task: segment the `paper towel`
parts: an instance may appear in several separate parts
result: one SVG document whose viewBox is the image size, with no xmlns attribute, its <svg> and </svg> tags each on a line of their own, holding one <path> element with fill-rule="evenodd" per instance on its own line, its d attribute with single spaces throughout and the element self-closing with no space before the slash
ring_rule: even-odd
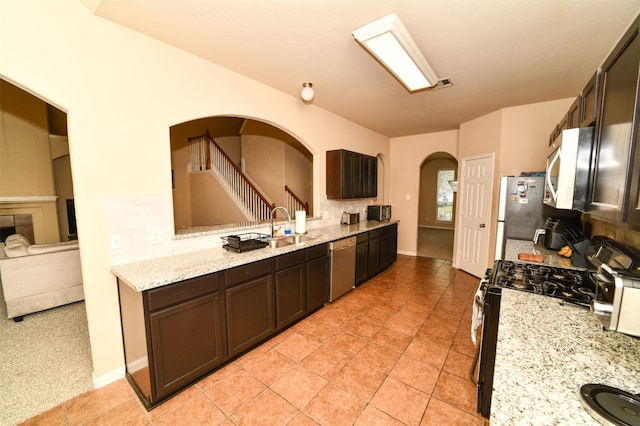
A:
<svg viewBox="0 0 640 426">
<path fill-rule="evenodd" d="M 296 211 L 295 214 L 295 232 L 299 234 L 303 234 L 306 233 L 306 211 Z"/>
</svg>

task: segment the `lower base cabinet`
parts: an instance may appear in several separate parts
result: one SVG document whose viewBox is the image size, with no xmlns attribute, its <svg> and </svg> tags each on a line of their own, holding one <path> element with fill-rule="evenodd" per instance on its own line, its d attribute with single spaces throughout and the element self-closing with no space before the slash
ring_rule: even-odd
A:
<svg viewBox="0 0 640 426">
<path fill-rule="evenodd" d="M 229 356 L 233 357 L 243 352 L 271 335 L 275 330 L 275 316 L 273 298 L 273 277 L 269 275 L 226 289 L 226 307 L 227 315 L 226 320 Z"/>
<path fill-rule="evenodd" d="M 397 260 L 397 222 L 387 226 L 366 232 L 357 235 L 356 254 L 356 286 L 371 278 L 390 266 Z"/>
<path fill-rule="evenodd" d="M 220 274 L 216 273 L 138 293 L 125 283 L 118 282 L 127 377 L 147 408 L 151 408 L 167 397 L 228 360 L 226 343 Z"/>
<path fill-rule="evenodd" d="M 313 247 L 306 249 L 306 308 L 306 312 L 310 313 L 322 307 L 328 299 L 329 281 L 329 268 L 328 245 L 324 244 L 322 245 Z"/>
</svg>

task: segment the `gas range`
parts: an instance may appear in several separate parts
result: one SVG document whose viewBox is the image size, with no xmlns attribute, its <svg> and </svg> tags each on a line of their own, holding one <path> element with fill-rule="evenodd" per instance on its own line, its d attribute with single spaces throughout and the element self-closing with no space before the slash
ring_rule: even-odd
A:
<svg viewBox="0 0 640 426">
<path fill-rule="evenodd" d="M 596 294 L 596 286 L 587 270 L 576 270 L 544 265 L 498 260 L 491 271 L 488 284 L 504 288 L 529 292 L 557 298 L 580 306 L 589 307 Z"/>
</svg>

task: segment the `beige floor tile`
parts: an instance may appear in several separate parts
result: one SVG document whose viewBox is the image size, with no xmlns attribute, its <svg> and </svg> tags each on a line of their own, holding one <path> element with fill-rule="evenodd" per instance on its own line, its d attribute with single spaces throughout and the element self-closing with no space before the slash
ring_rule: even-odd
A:
<svg viewBox="0 0 640 426">
<path fill-rule="evenodd" d="M 331 380 L 335 384 L 365 401 L 369 401 L 385 379 L 385 374 L 378 371 L 365 365 L 355 361 L 351 361 Z"/>
<path fill-rule="evenodd" d="M 336 350 L 324 345 L 321 345 L 308 356 L 299 363 L 311 371 L 326 379 L 330 379 L 342 369 L 350 359 L 347 356 Z"/>
<path fill-rule="evenodd" d="M 394 378 L 427 394 L 432 393 L 440 374 L 440 369 L 406 356 L 402 356 L 398 361 L 393 369 L 390 373 L 389 376 Z"/>
<path fill-rule="evenodd" d="M 237 371 L 214 385 L 205 392 L 218 407 L 228 416 L 232 414 L 244 404 L 252 399 L 266 388 L 263 383 L 249 374 L 249 373 L 242 369 Z"/>
<path fill-rule="evenodd" d="M 228 419 L 220 409 L 215 406 L 213 402 L 202 393 L 199 393 L 162 417 L 152 422 L 156 426 L 196 426 L 217 425 Z"/>
<path fill-rule="evenodd" d="M 429 402 L 427 409 L 420 424 L 422 426 L 437 426 L 446 425 L 469 426 L 484 426 L 484 420 L 473 415 L 467 413 L 440 400 L 434 397 L 432 397 Z"/>
<path fill-rule="evenodd" d="M 367 404 L 355 396 L 340 388 L 331 383 L 329 383 L 311 400 L 304 410 L 307 415 L 322 425 L 353 425 Z"/>
<path fill-rule="evenodd" d="M 268 386 L 269 385 L 294 365 L 294 361 L 293 361 L 273 348 L 257 357 L 250 362 L 244 365 L 244 369 Z"/>
<path fill-rule="evenodd" d="M 276 426 L 285 425 L 298 414 L 299 410 L 270 389 L 266 389 L 245 405 L 234 414 L 231 419 L 235 424 L 240 426 L 244 425 L 251 426 L 256 425 L 267 426 L 271 425 Z"/>
<path fill-rule="evenodd" d="M 390 377 L 388 377 L 383 383 L 371 401 L 371 405 L 393 417 L 408 425 L 417 425 L 422 418 L 429 400 L 429 395 L 419 390 Z"/>
<path fill-rule="evenodd" d="M 270 387 L 276 392 L 299 409 L 303 409 L 312 398 L 328 383 L 327 380 L 299 365 L 295 365 L 271 385 Z"/>
<path fill-rule="evenodd" d="M 307 356 L 320 345 L 319 344 L 304 336 L 297 333 L 294 333 L 281 342 L 281 343 L 274 347 L 274 349 L 295 362 L 299 362 Z"/>
</svg>

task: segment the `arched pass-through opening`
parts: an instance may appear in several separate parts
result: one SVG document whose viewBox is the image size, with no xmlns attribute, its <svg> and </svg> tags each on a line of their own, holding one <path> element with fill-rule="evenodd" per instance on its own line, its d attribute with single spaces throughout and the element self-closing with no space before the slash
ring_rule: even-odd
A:
<svg viewBox="0 0 640 426">
<path fill-rule="evenodd" d="M 457 184 L 457 175 L 458 161 L 451 155 L 444 152 L 437 152 L 428 156 L 420 166 L 420 182 L 418 216 L 418 233 L 417 252 L 418 256 L 448 260 L 452 260 L 453 254 Z"/>
</svg>

